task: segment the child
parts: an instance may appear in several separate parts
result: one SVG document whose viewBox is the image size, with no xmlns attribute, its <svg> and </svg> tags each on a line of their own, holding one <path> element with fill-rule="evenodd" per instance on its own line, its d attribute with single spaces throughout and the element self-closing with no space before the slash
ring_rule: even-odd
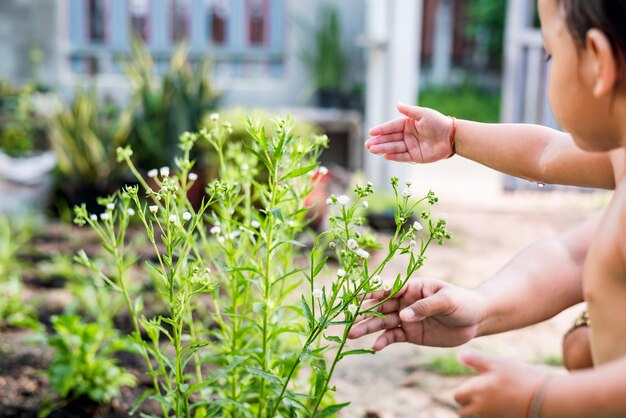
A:
<svg viewBox="0 0 626 418">
<path fill-rule="evenodd" d="M 386 328 L 375 344 L 377 350 L 392 342 L 405 341 L 433 345 L 458 345 L 474 337 L 530 324 L 551 316 L 556 310 L 580 301 L 584 292 L 593 326 L 591 330 L 591 347 L 596 368 L 561 376 L 547 377 L 526 366 L 470 352 L 461 355 L 461 360 L 483 374 L 469 380 L 457 391 L 456 399 L 462 405 L 461 416 L 500 417 L 532 416 L 551 417 L 626 416 L 626 308 L 622 301 L 626 294 L 626 244 L 621 233 L 626 225 L 626 180 L 620 175 L 615 177 L 616 191 L 608 209 L 551 247 L 558 258 L 543 260 L 539 266 L 566 262 L 553 267 L 567 270 L 556 275 L 558 284 L 513 275 L 511 281 L 491 280 L 473 291 L 461 289 L 434 280 L 412 281 L 402 295 L 381 307 L 387 318 L 370 318 L 353 328 L 352 338 Z M 553 57 L 549 94 L 556 118 L 580 148 L 590 151 L 608 151 L 626 146 L 626 93 L 623 82 L 626 53 L 626 2 L 610 0 L 539 0 L 539 10 L 546 49 Z M 617 174 L 623 170 L 623 152 L 590 156 L 562 142 L 566 137 L 548 133 L 544 128 L 514 125 L 483 125 L 460 121 L 455 125 L 454 119 L 443 125 L 428 123 L 433 114 L 426 114 L 407 124 L 407 119 L 390 122 L 372 130 L 373 139 L 366 144 L 370 150 L 396 161 L 430 162 L 446 157 L 456 151 L 470 158 L 481 150 L 462 138 L 480 138 L 496 147 L 493 159 L 482 160 L 486 165 L 534 180 L 536 172 L 549 182 L 611 188 L 611 165 Z M 522 253 L 501 271 L 520 271 L 519 260 L 529 256 Z M 533 142 L 511 141 L 500 143 L 493 138 L 505 136 L 529 139 Z M 444 135 L 455 141 L 429 141 Z M 543 164 L 548 158 L 561 163 L 555 166 Z M 520 163 L 520 158 L 537 162 L 534 166 Z M 583 259 L 582 287 L 577 277 Z M 579 245 L 571 238 L 572 234 L 581 238 Z M 525 252 L 538 251 L 536 245 Z M 423 127 L 439 126 L 431 131 Z M 530 283 L 540 287 L 527 289 Z M 498 155 L 510 156 L 503 160 Z"/>
</svg>

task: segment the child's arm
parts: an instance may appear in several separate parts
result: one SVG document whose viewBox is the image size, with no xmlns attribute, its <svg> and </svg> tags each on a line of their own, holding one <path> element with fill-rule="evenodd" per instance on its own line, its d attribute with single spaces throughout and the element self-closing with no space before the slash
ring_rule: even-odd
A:
<svg viewBox="0 0 626 418">
<path fill-rule="evenodd" d="M 528 417 L 555 418 L 616 418 L 626 416 L 626 358 L 621 358 L 611 363 L 592 369 L 588 369 L 567 374 L 557 374 L 542 372 L 535 368 L 508 359 L 498 358 L 471 351 L 465 351 L 460 354 L 460 361 L 480 373 L 479 376 L 468 379 L 456 390 L 455 399 L 461 406 L 460 417 L 495 417 L 524 418 Z"/>
<path fill-rule="evenodd" d="M 526 248 L 489 280 L 472 290 L 461 288 L 439 280 L 426 278 L 412 279 L 396 296 L 378 308 L 386 317 L 359 318 L 350 331 L 349 338 L 356 338 L 383 330 L 372 347 L 377 351 L 395 342 L 410 342 L 421 345 L 438 346 L 458 346 L 477 336 L 491 334 L 524 327 L 552 317 L 566 308 L 582 301 L 582 290 L 581 279 L 583 262 L 592 236 L 602 213 L 598 213 L 571 231 L 557 238 L 541 241 Z M 371 306 L 387 296 L 386 292 L 375 292 L 366 303 Z"/>
<path fill-rule="evenodd" d="M 537 182 L 611 189 L 615 186 L 611 162 L 608 153 L 594 153 L 583 151 L 576 146 L 568 134 L 542 126 L 525 124 L 486 124 L 463 120 L 456 120 L 455 147 L 456 153 L 464 157 L 507 174 Z M 428 163 L 444 159 L 452 153 L 450 138 L 452 131 L 452 119 L 432 109 L 398 104 L 398 109 L 405 117 L 384 123 L 371 129 L 369 134 L 373 137 L 364 143 L 371 153 L 382 155 L 388 160 L 409 162 Z"/>
</svg>

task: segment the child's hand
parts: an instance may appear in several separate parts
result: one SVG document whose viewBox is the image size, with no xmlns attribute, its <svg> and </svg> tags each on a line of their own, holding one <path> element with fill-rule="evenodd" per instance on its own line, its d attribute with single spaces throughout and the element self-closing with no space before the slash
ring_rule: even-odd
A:
<svg viewBox="0 0 626 418">
<path fill-rule="evenodd" d="M 359 316 L 349 333 L 349 338 L 358 338 L 362 336 L 384 330 L 374 343 L 373 349 L 379 351 L 388 345 L 398 342 L 409 342 L 421 345 L 446 347 L 457 346 L 475 338 L 483 313 L 482 308 L 485 304 L 478 293 L 452 285 L 436 279 L 421 278 L 411 280 L 392 298 L 375 309 L 386 316 L 382 318 L 368 315 Z M 368 300 L 364 301 L 363 310 L 373 306 L 388 296 L 389 292 L 379 291 L 367 296 Z"/>
<path fill-rule="evenodd" d="M 366 147 L 372 154 L 383 155 L 386 160 L 405 162 L 428 163 L 447 158 L 453 152 L 450 142 L 450 136 L 452 129 L 452 119 L 432 109 L 398 103 L 397 108 L 405 117 L 387 122 L 372 128 L 369 133 L 373 137 L 365 142 Z"/>
<path fill-rule="evenodd" d="M 460 386 L 455 393 L 455 399 L 461 406 L 460 417 L 465 418 L 475 417 L 486 418 L 525 418 L 529 409 L 535 391 L 546 378 L 545 374 L 527 365 L 509 360 L 490 356 L 469 350 L 460 352 L 459 361 L 481 374 L 479 376 L 471 378 Z"/>
</svg>

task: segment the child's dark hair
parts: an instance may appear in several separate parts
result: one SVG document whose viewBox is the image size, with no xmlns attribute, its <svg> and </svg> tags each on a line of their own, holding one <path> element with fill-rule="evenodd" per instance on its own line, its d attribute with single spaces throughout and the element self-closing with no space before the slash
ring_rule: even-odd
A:
<svg viewBox="0 0 626 418">
<path fill-rule="evenodd" d="M 613 53 L 617 60 L 620 74 L 624 70 L 626 55 L 626 1 L 622 0 L 559 0 L 564 11 L 565 20 L 568 30 L 576 42 L 581 48 L 585 47 L 587 32 L 591 29 L 596 28 L 605 33 L 609 40 Z"/>
</svg>

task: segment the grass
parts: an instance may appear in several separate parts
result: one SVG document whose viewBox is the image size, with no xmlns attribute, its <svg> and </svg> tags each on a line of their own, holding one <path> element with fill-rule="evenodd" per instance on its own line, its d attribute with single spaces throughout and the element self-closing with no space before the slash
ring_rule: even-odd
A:
<svg viewBox="0 0 626 418">
<path fill-rule="evenodd" d="M 463 376 L 473 374 L 473 371 L 458 361 L 456 352 L 452 351 L 449 351 L 442 354 L 433 355 L 433 356 L 429 358 L 425 366 L 427 370 L 440 375 L 447 376 Z"/>
<path fill-rule="evenodd" d="M 479 122 L 492 123 L 499 122 L 500 112 L 500 97 L 499 93 L 490 92 L 467 83 L 457 87 L 430 88 L 420 92 L 419 105 L 425 107 L 433 108 L 444 114 L 454 116 L 460 119 L 472 120 Z"/>
</svg>

